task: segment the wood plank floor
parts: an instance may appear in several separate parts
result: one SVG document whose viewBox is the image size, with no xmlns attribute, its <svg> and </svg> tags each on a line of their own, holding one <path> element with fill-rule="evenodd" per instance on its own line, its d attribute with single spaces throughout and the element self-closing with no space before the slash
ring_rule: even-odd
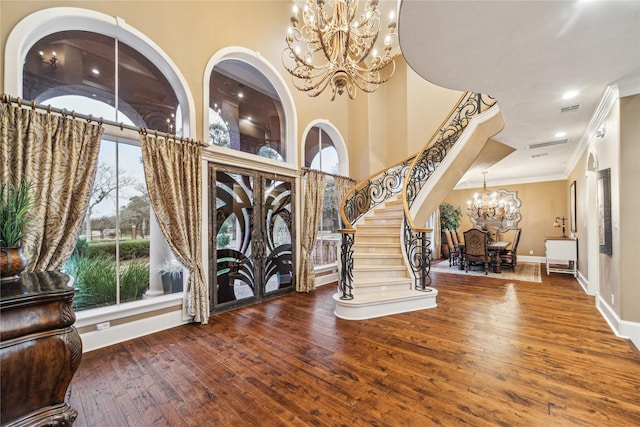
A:
<svg viewBox="0 0 640 427">
<path fill-rule="evenodd" d="M 309 294 L 296 294 L 212 317 L 208 326 L 186 325 L 85 354 L 72 382 L 70 403 L 80 413 L 74 426 L 447 426 L 640 426 L 640 355 L 631 343 L 615 336 L 594 306 L 594 299 L 584 294 L 575 279 L 567 275 L 543 273 L 543 283 L 516 282 L 441 273 L 432 275 L 438 292 L 438 308 L 363 321 L 344 321 L 333 316 L 332 286 L 324 286 Z"/>
</svg>

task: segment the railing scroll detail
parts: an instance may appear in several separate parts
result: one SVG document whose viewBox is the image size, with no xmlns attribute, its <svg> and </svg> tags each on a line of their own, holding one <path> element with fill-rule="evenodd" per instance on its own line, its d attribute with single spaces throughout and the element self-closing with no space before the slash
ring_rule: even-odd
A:
<svg viewBox="0 0 640 427">
<path fill-rule="evenodd" d="M 353 245 L 355 238 L 355 229 L 339 229 L 342 238 L 340 251 L 341 253 L 341 262 L 339 286 L 340 298 L 342 300 L 353 300 Z"/>
</svg>

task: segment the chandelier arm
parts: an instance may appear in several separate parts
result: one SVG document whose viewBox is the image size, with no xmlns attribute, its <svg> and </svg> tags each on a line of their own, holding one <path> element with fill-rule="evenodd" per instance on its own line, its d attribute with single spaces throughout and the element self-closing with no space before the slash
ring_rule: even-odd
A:
<svg viewBox="0 0 640 427">
<path fill-rule="evenodd" d="M 286 38 L 287 46 L 281 55 L 284 67 L 294 78 L 294 86 L 312 96 L 316 96 L 330 85 L 332 89 L 331 100 L 335 100 L 335 95 L 347 92 L 348 96 L 353 99 L 358 89 L 371 94 L 380 84 L 389 80 L 395 72 L 395 54 L 391 54 L 392 46 L 397 39 L 395 31 L 396 23 L 392 21 L 388 26 L 388 34 L 385 38 L 383 55 L 372 54 L 374 47 L 380 36 L 381 23 L 377 0 L 368 0 L 365 4 L 365 13 L 356 18 L 359 6 L 357 0 L 334 0 L 332 11 L 328 14 L 325 6 L 329 3 L 324 0 L 306 0 L 302 15 L 302 28 L 298 26 L 300 22 L 297 9 L 291 17 L 292 24 Z"/>
</svg>

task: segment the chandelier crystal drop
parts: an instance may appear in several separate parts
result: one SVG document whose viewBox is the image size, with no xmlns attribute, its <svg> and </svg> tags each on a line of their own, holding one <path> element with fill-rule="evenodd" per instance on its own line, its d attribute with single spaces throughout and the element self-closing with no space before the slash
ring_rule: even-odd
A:
<svg viewBox="0 0 640 427">
<path fill-rule="evenodd" d="M 288 46 L 282 51 L 282 61 L 284 66 L 293 77 L 293 85 L 313 98 L 317 96 L 330 86 L 332 102 L 337 94 L 342 95 L 345 91 L 352 100 L 356 97 L 356 88 L 370 94 L 381 84 L 389 80 L 395 72 L 394 56 L 398 53 L 395 11 L 390 14 L 387 33 L 377 48 L 377 43 L 381 26 L 381 14 L 378 0 L 367 0 L 364 5 L 364 14 L 358 16 L 358 0 L 306 0 L 302 12 L 302 21 L 299 20 L 300 9 L 294 5 L 291 23 L 285 39 Z"/>
</svg>

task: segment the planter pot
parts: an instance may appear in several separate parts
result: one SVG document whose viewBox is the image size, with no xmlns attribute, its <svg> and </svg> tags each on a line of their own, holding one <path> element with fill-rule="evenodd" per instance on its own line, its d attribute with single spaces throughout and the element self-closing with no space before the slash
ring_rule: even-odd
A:
<svg viewBox="0 0 640 427">
<path fill-rule="evenodd" d="M 0 281 L 5 282 L 12 282 L 19 279 L 19 275 L 26 267 L 29 259 L 25 257 L 22 251 L 22 247 L 6 248 L 2 247 L 0 250 Z"/>
<path fill-rule="evenodd" d="M 183 272 L 179 273 L 162 273 L 161 278 L 163 286 L 163 290 L 164 294 L 168 294 L 172 293 L 181 292 L 183 291 Z"/>
</svg>

